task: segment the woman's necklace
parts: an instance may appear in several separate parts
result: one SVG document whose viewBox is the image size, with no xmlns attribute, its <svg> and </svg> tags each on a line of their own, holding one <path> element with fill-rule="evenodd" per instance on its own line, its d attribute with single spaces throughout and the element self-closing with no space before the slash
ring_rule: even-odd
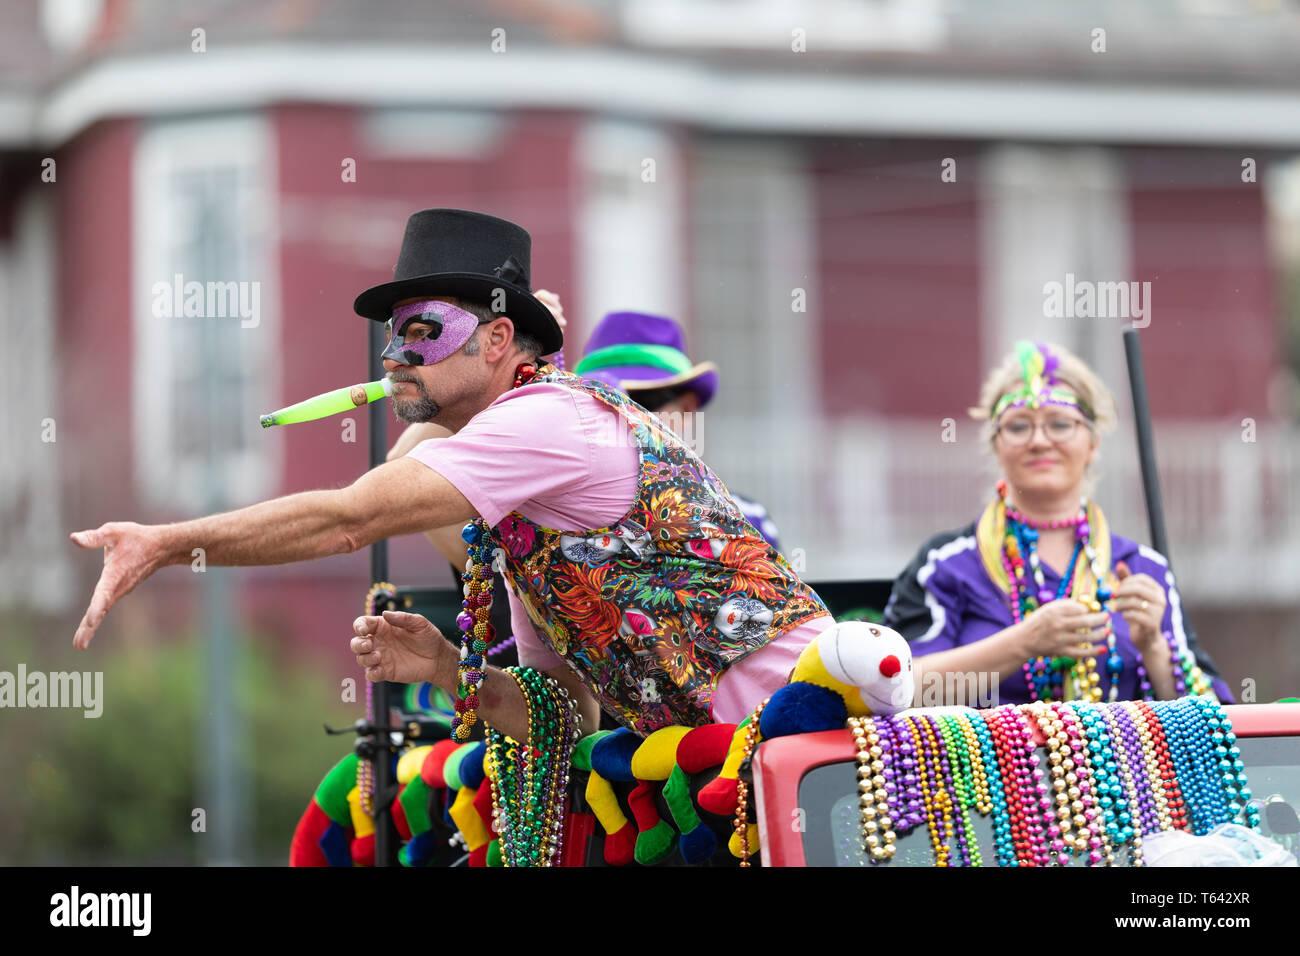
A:
<svg viewBox="0 0 1300 956">
<path fill-rule="evenodd" d="M 1091 541 L 1091 529 L 1087 519 L 1087 498 L 1081 499 L 1079 512 L 1074 517 L 1043 522 L 1028 518 L 1006 502 L 1007 484 L 1001 479 L 996 487 L 1006 515 L 1006 531 L 1002 557 L 1008 576 L 1013 623 L 1018 623 L 1044 604 L 1071 596 L 1078 561 L 1083 554 L 1099 587 L 1094 597 L 1078 596 L 1093 611 L 1109 610 L 1110 590 L 1100 583 L 1104 580 L 1099 560 Z M 1071 679 L 1071 697 L 1099 702 L 1102 695 L 1095 657 L 1089 656 L 1082 659 L 1037 657 L 1022 666 L 1031 700 L 1053 700 L 1064 696 L 1064 676 L 1068 672 Z M 1038 549 L 1040 531 L 1073 528 L 1075 539 L 1073 550 L 1055 593 L 1047 588 Z M 1107 637 L 1108 652 L 1107 663 L 1112 701 L 1117 698 L 1119 674 L 1123 663 L 1116 650 L 1113 628 L 1108 628 Z"/>
</svg>

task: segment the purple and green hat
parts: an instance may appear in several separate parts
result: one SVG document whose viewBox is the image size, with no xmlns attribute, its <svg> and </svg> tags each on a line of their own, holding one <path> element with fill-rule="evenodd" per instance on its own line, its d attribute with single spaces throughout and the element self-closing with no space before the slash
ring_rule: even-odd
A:
<svg viewBox="0 0 1300 956">
<path fill-rule="evenodd" d="M 598 380 L 624 391 L 644 390 L 683 386 L 690 388 L 697 395 L 701 408 L 710 401 L 718 387 L 717 367 L 713 362 L 692 363 L 684 351 L 684 333 L 679 324 L 670 318 L 637 312 L 621 311 L 606 314 L 593 330 L 582 359 L 573 371 L 578 375 Z"/>
</svg>

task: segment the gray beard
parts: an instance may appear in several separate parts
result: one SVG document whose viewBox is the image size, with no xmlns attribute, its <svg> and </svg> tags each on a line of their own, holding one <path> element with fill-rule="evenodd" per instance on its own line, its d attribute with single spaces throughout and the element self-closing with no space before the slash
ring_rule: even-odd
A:
<svg viewBox="0 0 1300 956">
<path fill-rule="evenodd" d="M 421 381 L 417 380 L 410 382 L 416 388 L 420 395 L 419 399 L 394 399 L 393 404 L 394 413 L 398 420 L 408 423 L 419 423 L 431 421 L 440 413 L 441 409 L 437 402 L 430 397 Z"/>
</svg>

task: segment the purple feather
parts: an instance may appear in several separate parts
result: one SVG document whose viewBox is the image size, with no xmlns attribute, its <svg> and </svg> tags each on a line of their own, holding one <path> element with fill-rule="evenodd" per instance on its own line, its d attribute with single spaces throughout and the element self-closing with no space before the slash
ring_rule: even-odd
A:
<svg viewBox="0 0 1300 956">
<path fill-rule="evenodd" d="M 1037 347 L 1044 358 L 1043 376 L 1048 383 L 1056 383 L 1055 371 L 1059 366 L 1059 358 L 1049 350 L 1045 344 L 1041 343 L 1036 343 Z"/>
</svg>

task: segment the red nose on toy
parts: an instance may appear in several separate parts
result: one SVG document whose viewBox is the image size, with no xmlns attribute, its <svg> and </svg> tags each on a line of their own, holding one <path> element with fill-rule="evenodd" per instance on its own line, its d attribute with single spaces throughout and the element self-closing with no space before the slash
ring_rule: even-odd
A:
<svg viewBox="0 0 1300 956">
<path fill-rule="evenodd" d="M 881 674 L 887 678 L 891 678 L 900 672 L 901 668 L 901 664 L 898 658 L 894 655 L 889 655 L 881 660 L 879 667 Z"/>
</svg>

